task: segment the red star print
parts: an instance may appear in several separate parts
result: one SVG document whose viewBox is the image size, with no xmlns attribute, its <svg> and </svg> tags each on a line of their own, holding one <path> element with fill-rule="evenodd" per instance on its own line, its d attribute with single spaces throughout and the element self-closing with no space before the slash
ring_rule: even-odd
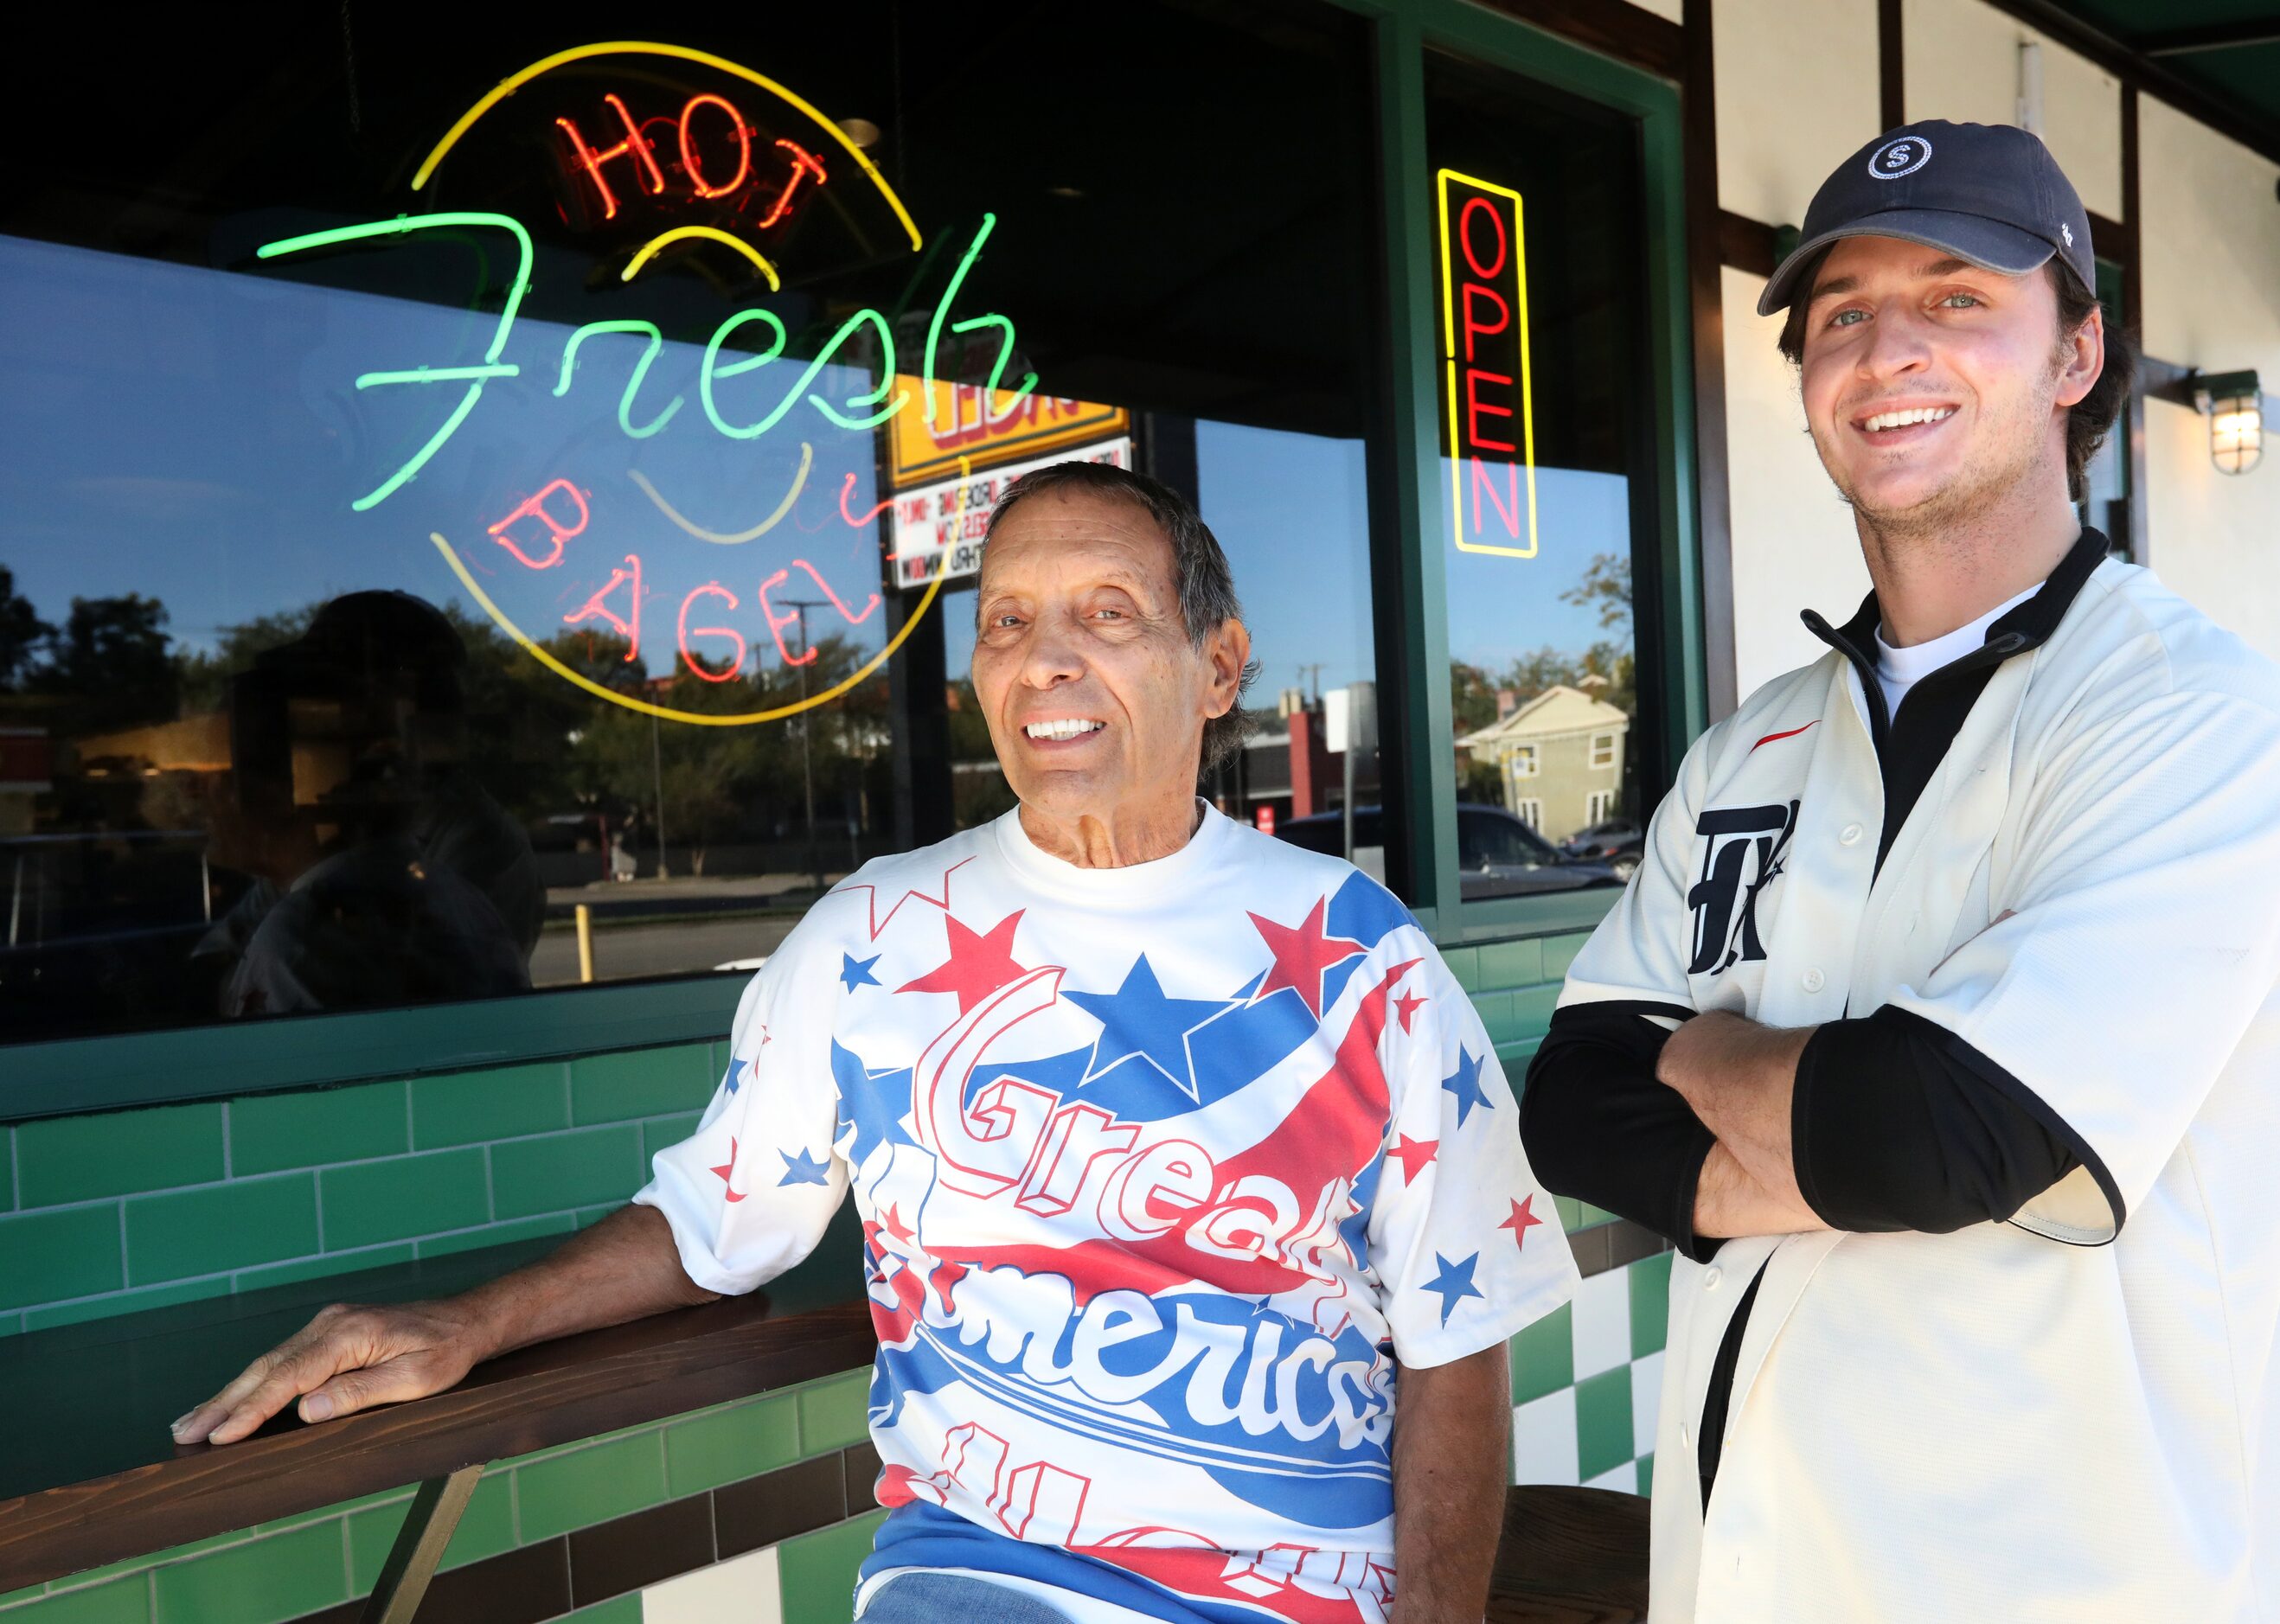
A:
<svg viewBox="0 0 2280 1624">
<path fill-rule="evenodd" d="M 1429 1000 L 1413 993 L 1406 993 L 1394 1001 L 1402 1031 L 1406 1035 L 1411 1031 L 1412 1020 L 1416 1010 Z"/>
<path fill-rule="evenodd" d="M 1397 1145 L 1389 1154 L 1391 1158 L 1399 1161 L 1404 1167 L 1406 1182 L 1413 1183 L 1421 1169 L 1436 1158 L 1437 1152 L 1437 1141 L 1419 1141 L 1404 1135 L 1399 1136 Z"/>
<path fill-rule="evenodd" d="M 1514 1230 L 1517 1249 L 1524 1250 L 1526 1230 L 1544 1221 L 1531 1212 L 1533 1195 L 1524 1201 L 1510 1201 L 1511 1216 L 1498 1228 Z"/>
<path fill-rule="evenodd" d="M 723 1179 L 724 1186 L 731 1185 L 731 1177 L 737 1157 L 737 1142 L 732 1135 L 730 1157 L 726 1164 L 709 1169 Z M 732 1205 L 745 1198 L 744 1195 L 735 1191 L 732 1187 L 727 1190 L 726 1200 Z"/>
<path fill-rule="evenodd" d="M 882 1214 L 883 1222 L 878 1227 L 898 1242 L 907 1244 L 915 1242 L 915 1233 L 900 1219 L 897 1206 L 890 1205 Z"/>
<path fill-rule="evenodd" d="M 943 965 L 896 989 L 899 991 L 955 992 L 961 1016 L 991 993 L 1027 973 L 1012 957 L 1013 939 L 1023 911 L 1017 911 L 998 923 L 986 935 L 978 935 L 952 916 L 944 914 L 950 956 Z"/>
<path fill-rule="evenodd" d="M 1262 999 L 1285 986 L 1297 991 L 1311 1014 L 1321 1019 L 1322 978 L 1327 970 L 1349 957 L 1366 951 L 1360 943 L 1346 938 L 1326 936 L 1324 924 L 1328 899 L 1319 899 L 1300 924 L 1295 927 L 1280 925 L 1254 913 L 1249 915 L 1274 956 L 1274 963 L 1253 1001 Z"/>
</svg>

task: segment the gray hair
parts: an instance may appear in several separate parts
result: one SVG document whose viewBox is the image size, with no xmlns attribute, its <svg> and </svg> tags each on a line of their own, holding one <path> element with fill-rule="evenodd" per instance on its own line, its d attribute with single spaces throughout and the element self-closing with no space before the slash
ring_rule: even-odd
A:
<svg viewBox="0 0 2280 1624">
<path fill-rule="evenodd" d="M 1007 489 L 989 520 L 984 545 L 1021 501 L 1042 493 L 1067 489 L 1115 495 L 1144 506 L 1171 544 L 1182 622 L 1194 646 L 1200 649 L 1210 634 L 1229 620 L 1241 620 L 1242 612 L 1224 550 L 1193 504 L 1170 487 L 1148 475 L 1106 464 L 1071 460 L 1038 468 L 1019 477 Z M 1258 660 L 1248 661 L 1240 675 L 1236 703 L 1224 715 L 1205 720 L 1199 772 L 1207 774 L 1234 755 L 1253 725 L 1240 699 L 1260 672 Z"/>
</svg>

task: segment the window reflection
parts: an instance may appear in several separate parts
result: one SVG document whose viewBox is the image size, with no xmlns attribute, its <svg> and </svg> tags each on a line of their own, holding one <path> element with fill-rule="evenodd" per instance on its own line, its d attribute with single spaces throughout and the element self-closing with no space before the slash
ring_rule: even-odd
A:
<svg viewBox="0 0 2280 1624">
<path fill-rule="evenodd" d="M 186 157 L 158 202 L 119 198 L 148 136 L 96 126 L 0 211 L 0 1042 L 466 997 L 748 966 L 769 954 L 819 894 L 866 859 L 994 817 L 1012 804 L 970 687 L 972 547 L 991 492 L 1029 461 L 1113 455 L 1197 496 L 1227 546 L 1270 671 L 1252 748 L 1203 790 L 1249 819 L 1334 814 L 1378 796 L 1374 756 L 1327 750 L 1328 702 L 1373 681 L 1361 444 L 1369 399 L 1365 32 L 1320 6 L 984 16 L 858 0 L 634 64 L 603 53 L 549 70 L 442 143 L 471 99 L 543 54 L 508 16 L 466 18 L 443 43 L 416 17 L 359 19 L 365 125 L 322 96 L 240 106 L 179 78 L 189 20 L 156 20 L 117 48 L 116 92 L 171 121 Z M 337 40 L 288 31 L 246 40 L 246 82 L 335 83 Z M 969 60 L 1025 90 L 1020 120 L 976 118 Z M 738 60 L 830 116 L 771 98 Z"/>
</svg>

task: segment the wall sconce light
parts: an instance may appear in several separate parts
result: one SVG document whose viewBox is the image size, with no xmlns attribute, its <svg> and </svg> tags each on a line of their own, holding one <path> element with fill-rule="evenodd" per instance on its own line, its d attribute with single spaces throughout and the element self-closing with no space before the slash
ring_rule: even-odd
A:
<svg viewBox="0 0 2280 1624">
<path fill-rule="evenodd" d="M 2190 381 L 2194 406 L 2209 419 L 2212 462 L 2221 471 L 2232 475 L 2245 473 L 2261 462 L 2263 445 L 2263 425 L 2260 381 L 2253 369 L 2218 374 L 2194 374 Z"/>
</svg>

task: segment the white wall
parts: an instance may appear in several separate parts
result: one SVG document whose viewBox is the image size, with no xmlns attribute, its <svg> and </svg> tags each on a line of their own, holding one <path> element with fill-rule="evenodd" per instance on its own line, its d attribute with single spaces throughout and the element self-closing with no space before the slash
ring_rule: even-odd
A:
<svg viewBox="0 0 2280 1624">
<path fill-rule="evenodd" d="M 1905 107 L 1909 121 L 1934 118 L 1962 122 L 2012 124 L 2017 121 L 2020 42 L 2039 42 L 2044 89 L 2044 139 L 2091 212 L 2118 221 L 2123 218 L 2119 82 L 2093 64 L 1980 0 L 1904 0 L 1902 22 Z"/>
<path fill-rule="evenodd" d="M 1775 348 L 1781 320 L 1753 313 L 1765 280 L 1729 267 L 1722 273 L 1729 498 L 1731 512 L 1737 691 L 1745 696 L 1775 675 L 1818 658 L 1826 649 L 1798 620 L 1801 610 L 1813 607 L 1841 625 L 1870 588 L 1852 519 L 1821 466 L 1807 432 L 1792 370 Z"/>
<path fill-rule="evenodd" d="M 1769 225 L 1801 224 L 1814 192 L 1834 168 L 1879 133 L 1876 0 L 1717 0 L 1713 13 L 1720 202 L 1723 208 Z"/>
<path fill-rule="evenodd" d="M 1683 23 L 1683 0 L 1634 0 L 1641 8 L 1675 23 Z"/>
<path fill-rule="evenodd" d="M 2167 362 L 2215 372 L 2253 367 L 2260 373 L 2270 413 L 2280 386 L 2280 166 L 2156 101 L 2141 97 L 2139 115 L 2145 336 L 2148 353 Z M 2167 583 L 2268 655 L 2280 659 L 2280 437 L 2268 417 L 2268 450 L 2262 465 L 2238 477 L 2218 473 L 2208 456 L 2208 419 L 2184 407 L 2150 401 L 2146 408 L 2149 563 Z"/>
</svg>

